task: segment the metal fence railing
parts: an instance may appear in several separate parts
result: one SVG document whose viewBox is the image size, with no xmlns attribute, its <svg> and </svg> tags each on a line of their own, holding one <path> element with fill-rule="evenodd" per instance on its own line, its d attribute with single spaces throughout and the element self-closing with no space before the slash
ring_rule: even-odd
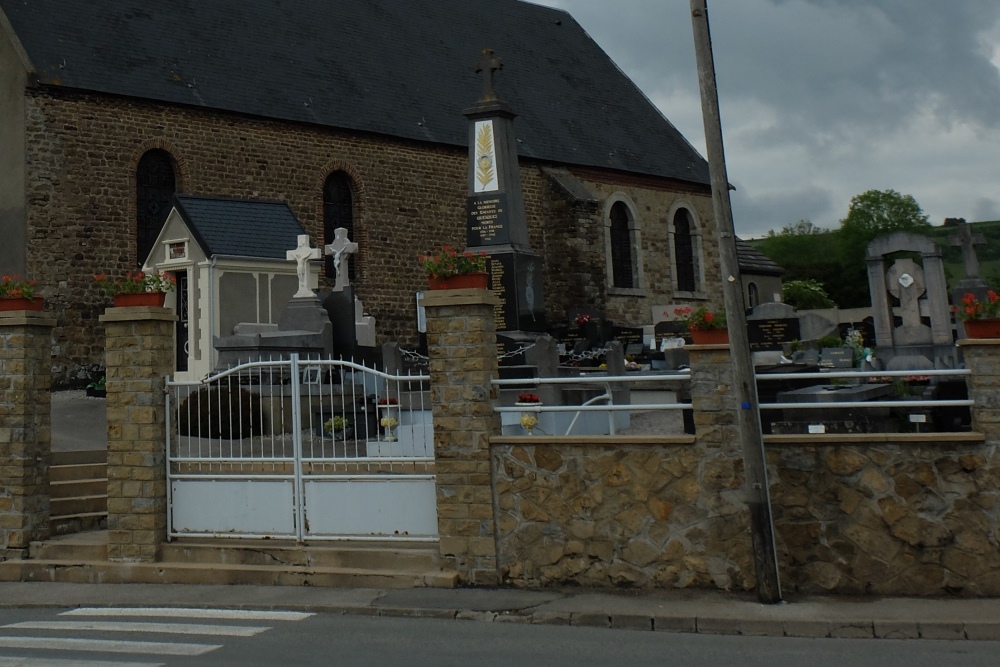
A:
<svg viewBox="0 0 1000 667">
<path fill-rule="evenodd" d="M 685 432 L 680 412 L 666 424 L 662 418 L 663 413 L 690 410 L 689 391 L 690 373 L 686 371 L 672 372 L 635 373 L 613 376 L 599 372 L 584 372 L 574 376 L 541 378 L 497 379 L 492 382 L 502 390 L 519 390 L 550 388 L 558 392 L 561 400 L 553 404 L 526 404 L 515 401 L 513 391 L 493 409 L 502 416 L 521 414 L 520 420 L 505 419 L 504 433 L 519 435 L 537 434 L 560 435 L 616 435 L 646 431 L 650 434 L 661 434 L 668 431 L 674 434 Z M 645 429 L 633 423 L 640 414 L 655 423 Z"/>
</svg>

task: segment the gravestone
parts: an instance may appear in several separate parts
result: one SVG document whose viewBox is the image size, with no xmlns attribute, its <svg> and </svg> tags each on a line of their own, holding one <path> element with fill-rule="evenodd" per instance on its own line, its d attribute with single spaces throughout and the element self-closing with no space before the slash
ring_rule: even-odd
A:
<svg viewBox="0 0 1000 667">
<path fill-rule="evenodd" d="M 213 342 L 218 353 L 217 368 L 227 368 L 242 362 L 285 358 L 293 352 L 305 357 L 327 356 L 332 352 L 332 325 L 319 299 L 309 287 L 309 263 L 322 257 L 319 249 L 310 247 L 308 235 L 299 235 L 297 248 L 286 251 L 287 260 L 296 262 L 299 289 L 286 306 L 277 324 L 239 323 L 234 328 L 233 335 L 215 338 Z"/>
<path fill-rule="evenodd" d="M 483 75 L 483 91 L 480 99 L 463 113 L 469 120 L 469 149 L 467 215 L 467 252 L 486 252 L 489 287 L 499 299 L 495 309 L 496 327 L 508 340 L 530 342 L 545 330 L 545 307 L 542 280 L 542 259 L 530 249 L 513 122 L 516 114 L 511 107 L 499 99 L 493 87 L 494 73 L 504 67 L 491 49 L 484 49 L 475 71 Z"/>
<path fill-rule="evenodd" d="M 828 369 L 849 370 L 854 367 L 854 349 L 847 347 L 830 347 L 821 349 L 819 364 L 820 368 Z"/>
<path fill-rule="evenodd" d="M 907 232 L 897 232 L 873 240 L 867 247 L 866 258 L 874 319 L 877 356 L 886 362 L 886 370 L 920 370 L 934 368 L 955 368 L 958 362 L 952 334 L 950 311 L 940 247 L 928 237 Z M 897 259 L 891 266 L 887 265 L 892 254 L 906 251 L 919 253 L 922 266 L 910 258 Z M 901 321 L 899 325 L 895 323 L 890 295 L 900 301 Z M 930 324 L 923 323 L 926 316 Z"/>
<path fill-rule="evenodd" d="M 955 284 L 951 291 L 952 304 L 960 304 L 965 294 L 972 293 L 979 301 L 985 301 L 988 297 L 989 286 L 979 275 L 980 268 L 975 246 L 985 244 L 987 239 L 981 234 L 973 234 L 970 224 L 966 223 L 964 219 L 957 219 L 958 232 L 949 236 L 950 246 L 962 248 L 963 265 L 965 276 Z M 965 337 L 963 321 L 958 321 L 959 337 Z"/>
<path fill-rule="evenodd" d="M 332 291 L 323 297 L 322 304 L 333 327 L 332 333 L 333 355 L 337 357 L 369 361 L 373 359 L 375 350 L 375 321 L 373 317 L 365 314 L 361 300 L 356 298 L 353 287 L 350 283 L 350 263 L 352 256 L 358 252 L 358 244 L 348 239 L 348 229 L 340 227 L 334 230 L 334 239 L 332 243 L 325 246 L 325 255 L 332 257 L 332 264 L 335 271 L 335 283 Z"/>
</svg>

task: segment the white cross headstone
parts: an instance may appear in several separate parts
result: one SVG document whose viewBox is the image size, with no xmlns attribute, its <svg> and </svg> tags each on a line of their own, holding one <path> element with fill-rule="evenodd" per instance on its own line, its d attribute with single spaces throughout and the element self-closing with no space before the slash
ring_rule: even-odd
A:
<svg viewBox="0 0 1000 667">
<path fill-rule="evenodd" d="M 309 279 L 308 264 L 311 259 L 318 259 L 322 256 L 320 249 L 310 247 L 309 235 L 298 235 L 298 245 L 295 249 L 286 251 L 286 257 L 289 261 L 293 261 L 297 262 L 297 272 L 299 284 L 298 291 L 294 294 L 293 298 L 306 298 L 316 296 L 309 286 Z"/>
<path fill-rule="evenodd" d="M 358 244 L 349 240 L 347 229 L 342 227 L 336 229 L 333 243 L 325 246 L 325 255 L 332 255 L 334 268 L 336 273 L 334 291 L 342 291 L 350 285 L 348 267 L 344 260 L 349 261 L 349 256 L 356 253 L 358 249 Z"/>
</svg>

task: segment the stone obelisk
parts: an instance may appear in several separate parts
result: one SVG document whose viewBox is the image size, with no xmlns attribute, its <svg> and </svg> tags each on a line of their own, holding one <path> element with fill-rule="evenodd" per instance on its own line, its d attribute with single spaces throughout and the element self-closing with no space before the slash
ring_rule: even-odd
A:
<svg viewBox="0 0 1000 667">
<path fill-rule="evenodd" d="M 498 334 L 509 341 L 534 339 L 530 332 L 544 332 L 545 320 L 541 257 L 530 249 L 513 122 L 516 114 L 511 107 L 499 99 L 493 87 L 493 74 L 503 67 L 491 49 L 484 49 L 475 71 L 483 75 L 483 91 L 480 99 L 463 113 L 469 120 L 469 151 L 467 217 L 467 251 L 486 252 L 490 287 L 498 297 L 495 315 Z"/>
</svg>

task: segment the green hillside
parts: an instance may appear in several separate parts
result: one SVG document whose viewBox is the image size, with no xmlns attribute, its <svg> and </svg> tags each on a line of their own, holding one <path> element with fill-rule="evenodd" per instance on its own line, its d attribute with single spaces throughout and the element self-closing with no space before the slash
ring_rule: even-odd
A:
<svg viewBox="0 0 1000 667">
<path fill-rule="evenodd" d="M 986 240 L 985 244 L 976 246 L 976 251 L 980 266 L 980 276 L 994 287 L 1000 288 L 1000 220 L 970 223 L 974 234 L 982 234 Z M 954 282 L 961 280 L 965 274 L 960 247 L 952 247 L 949 243 L 948 237 L 958 232 L 955 226 L 941 226 L 931 227 L 926 234 L 941 246 L 947 281 L 950 288 Z M 815 238 L 818 253 L 829 252 L 829 245 L 831 238 L 826 234 L 806 238 Z M 748 239 L 752 246 L 767 255 L 767 238 Z M 772 258 L 779 262 L 779 258 Z"/>
</svg>

